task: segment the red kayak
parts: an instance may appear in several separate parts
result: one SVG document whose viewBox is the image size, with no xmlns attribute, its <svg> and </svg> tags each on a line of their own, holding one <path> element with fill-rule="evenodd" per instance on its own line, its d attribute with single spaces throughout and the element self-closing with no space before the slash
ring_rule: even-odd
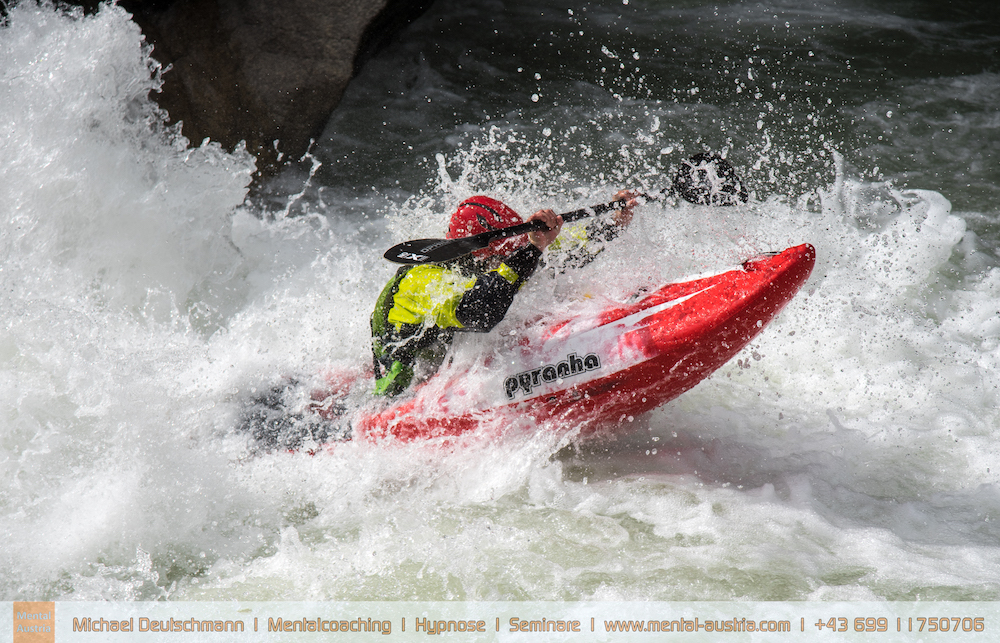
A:
<svg viewBox="0 0 1000 643">
<path fill-rule="evenodd" d="M 549 423 L 582 428 L 584 434 L 621 424 L 629 418 L 656 408 L 684 393 L 728 361 L 760 333 L 808 279 L 815 262 L 815 248 L 806 244 L 746 261 L 741 267 L 716 275 L 668 285 L 633 297 L 633 301 L 610 305 L 598 313 L 565 319 L 543 320 L 500 340 L 508 343 L 476 362 L 476 377 L 469 377 L 469 364 L 451 362 L 405 397 L 376 401 L 357 411 L 349 421 L 353 439 L 378 440 L 388 438 L 406 441 L 458 435 L 485 427 L 503 427 L 515 423 Z M 324 418 L 342 423 L 346 420 L 335 399 L 358 382 L 343 382 L 338 386 L 331 379 L 331 390 L 313 394 L 313 411 Z"/>
</svg>

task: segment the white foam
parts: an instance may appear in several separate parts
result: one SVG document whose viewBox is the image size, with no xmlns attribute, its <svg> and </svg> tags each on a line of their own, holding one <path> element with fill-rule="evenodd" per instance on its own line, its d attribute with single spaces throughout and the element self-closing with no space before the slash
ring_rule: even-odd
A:
<svg viewBox="0 0 1000 643">
<path fill-rule="evenodd" d="M 324 455 L 276 453 L 250 458 L 244 440 L 231 434 L 241 394 L 286 374 L 315 374 L 328 367 L 363 368 L 369 358 L 367 319 L 373 300 L 394 269 L 378 259 L 391 240 L 440 234 L 446 209 L 468 195 L 488 190 L 526 213 L 543 206 L 566 210 L 607 200 L 626 177 L 647 188 L 662 186 L 661 160 L 624 141 L 596 179 L 582 160 L 619 135 L 579 136 L 572 126 L 642 134 L 642 149 L 685 151 L 667 122 L 678 108 L 611 100 L 536 143 L 514 124 L 465 132 L 476 143 L 413 172 L 427 189 L 414 197 L 371 197 L 372 221 L 353 221 L 319 195 L 275 215 L 242 204 L 253 160 L 210 143 L 192 146 L 167 128 L 146 95 L 160 83 L 135 26 L 118 7 L 84 19 L 21 2 L 0 32 L 0 120 L 4 128 L 0 169 L 0 321 L 0 523 L 1 594 L 7 598 L 174 599 L 816 599 L 820 600 L 987 596 L 996 583 L 997 417 L 1000 276 L 941 194 L 831 177 L 830 187 L 801 199 L 774 197 L 732 209 L 702 208 L 681 202 L 643 206 L 630 230 L 582 272 L 543 271 L 527 285 L 498 333 L 529 322 L 539 311 L 584 309 L 592 301 L 626 297 L 640 286 L 737 263 L 759 252 L 810 241 L 817 247 L 817 267 L 802 293 L 738 359 L 668 407 L 634 421 L 624 438 L 568 447 L 575 429 L 403 446 L 345 444 Z M 477 350 L 492 340 L 478 336 L 467 343 Z M 392 210 L 385 230 L 377 219 Z"/>
</svg>

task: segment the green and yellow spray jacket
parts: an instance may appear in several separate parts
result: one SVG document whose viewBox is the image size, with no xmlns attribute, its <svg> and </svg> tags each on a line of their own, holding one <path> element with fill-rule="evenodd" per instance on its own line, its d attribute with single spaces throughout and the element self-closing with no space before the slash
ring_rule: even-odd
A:
<svg viewBox="0 0 1000 643">
<path fill-rule="evenodd" d="M 440 365 L 456 331 L 488 332 L 503 319 L 521 285 L 534 272 L 542 252 L 530 244 L 509 255 L 499 267 L 481 274 L 455 265 L 427 264 L 401 267 L 380 294 L 371 318 L 376 394 L 395 395 L 405 390 L 414 376 L 415 368 L 432 372 Z"/>
<path fill-rule="evenodd" d="M 437 371 L 457 331 L 489 332 L 504 318 L 519 288 L 535 270 L 542 252 L 529 244 L 509 255 L 498 268 L 485 272 L 476 271 L 470 262 L 459 261 L 448 264 L 427 264 L 401 267 L 381 292 L 371 317 L 373 359 L 376 382 L 375 393 L 379 395 L 397 395 L 407 388 L 415 376 L 425 377 Z M 586 246 L 588 240 L 608 240 L 619 233 L 617 228 L 606 224 L 579 229 L 560 236 L 549 248 L 568 252 L 572 260 L 566 265 L 583 265 L 601 250 Z"/>
</svg>

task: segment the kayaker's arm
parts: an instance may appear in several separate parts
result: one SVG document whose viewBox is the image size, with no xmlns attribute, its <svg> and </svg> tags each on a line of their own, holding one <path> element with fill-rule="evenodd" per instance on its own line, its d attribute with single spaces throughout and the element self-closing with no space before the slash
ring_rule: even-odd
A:
<svg viewBox="0 0 1000 643">
<path fill-rule="evenodd" d="M 604 244 L 620 236 L 632 221 L 633 209 L 636 204 L 636 193 L 623 190 L 615 194 L 615 200 L 626 200 L 625 206 L 616 210 L 608 216 L 596 219 L 585 226 L 578 226 L 571 228 L 552 244 L 551 248 L 555 251 L 555 264 L 561 269 L 582 267 L 594 260 L 604 249 Z"/>
<path fill-rule="evenodd" d="M 500 266 L 478 277 L 474 286 L 464 294 L 456 310 L 456 317 L 465 329 L 482 332 L 489 332 L 504 318 L 517 292 L 526 279 L 533 273 L 544 250 L 558 237 L 563 223 L 562 218 L 550 209 L 544 209 L 533 214 L 528 221 L 540 220 L 545 222 L 549 229 L 530 232 L 527 237 L 530 243 L 506 257 Z"/>
<path fill-rule="evenodd" d="M 617 192 L 614 196 L 615 200 L 626 200 L 626 206 L 612 212 L 609 219 L 596 219 L 586 227 L 588 239 L 604 242 L 610 241 L 622 234 L 629 225 L 633 217 L 633 210 L 636 203 L 636 193 L 631 191 L 623 190 Z"/>
<path fill-rule="evenodd" d="M 534 244 L 528 244 L 505 259 L 501 266 L 480 276 L 473 287 L 464 294 L 456 309 L 456 317 L 465 329 L 482 332 L 489 332 L 504 318 L 517 292 L 526 279 L 534 272 L 542 253 Z"/>
</svg>

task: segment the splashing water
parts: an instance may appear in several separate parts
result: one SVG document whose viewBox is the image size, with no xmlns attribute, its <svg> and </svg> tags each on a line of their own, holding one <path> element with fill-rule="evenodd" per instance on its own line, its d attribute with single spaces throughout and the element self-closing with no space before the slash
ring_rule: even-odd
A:
<svg viewBox="0 0 1000 643">
<path fill-rule="evenodd" d="M 138 600 L 329 600 L 996 599 L 1000 576 L 997 413 L 1000 279 L 991 238 L 996 213 L 953 210 L 946 194 L 858 178 L 856 149 L 829 143 L 838 126 L 870 142 L 872 120 L 823 127 L 837 116 L 804 103 L 768 111 L 767 80 L 788 96 L 808 79 L 795 57 L 720 62 L 719 76 L 680 80 L 663 102 L 654 55 L 641 28 L 631 52 L 616 41 L 593 45 L 594 76 L 562 76 L 481 56 L 455 57 L 451 72 L 434 57 L 412 57 L 407 39 L 375 60 L 352 87 L 303 179 L 273 208 L 245 202 L 255 161 L 244 151 L 186 141 L 151 101 L 163 73 L 125 10 L 110 6 L 87 18 L 22 1 L 0 29 L 0 212 L 0 467 L 7 483 L 0 492 L 0 591 L 9 599 Z M 369 358 L 368 313 L 393 268 L 380 261 L 381 250 L 402 238 L 440 235 L 446 210 L 472 193 L 490 192 L 525 214 L 540 207 L 570 209 L 606 200 L 617 187 L 659 188 L 682 158 L 707 146 L 728 154 L 756 191 L 745 207 L 713 208 L 678 202 L 642 206 L 631 228 L 584 271 L 541 274 L 524 288 L 504 324 L 522 324 L 538 311 L 564 312 L 585 295 L 626 296 L 639 287 L 727 267 L 759 252 L 809 241 L 818 248 L 818 264 L 804 291 L 754 343 L 706 382 L 617 435 L 578 444 L 573 427 L 451 444 L 372 445 L 345 443 L 329 454 L 277 453 L 251 457 L 245 439 L 232 431 L 246 393 L 288 375 L 307 376 L 338 368 L 362 371 Z M 722 94 L 722 82 L 758 108 L 740 115 L 697 97 Z M 574 32 L 617 24 L 598 7 L 572 16 Z M 996 75 L 971 77 L 972 96 L 991 95 Z M 914 101 L 934 101 L 935 81 L 913 84 Z M 336 162 L 347 132 L 356 132 L 357 154 Z M 419 42 L 432 30 L 430 18 L 408 32 Z M 677 57 L 714 56 L 686 42 Z M 463 89 L 467 73 L 483 79 L 477 92 Z M 928 119 L 910 114 L 905 129 L 918 131 Z M 882 104 L 867 102 L 859 110 L 884 113 Z M 926 152 L 916 133 L 906 144 Z"/>
</svg>

